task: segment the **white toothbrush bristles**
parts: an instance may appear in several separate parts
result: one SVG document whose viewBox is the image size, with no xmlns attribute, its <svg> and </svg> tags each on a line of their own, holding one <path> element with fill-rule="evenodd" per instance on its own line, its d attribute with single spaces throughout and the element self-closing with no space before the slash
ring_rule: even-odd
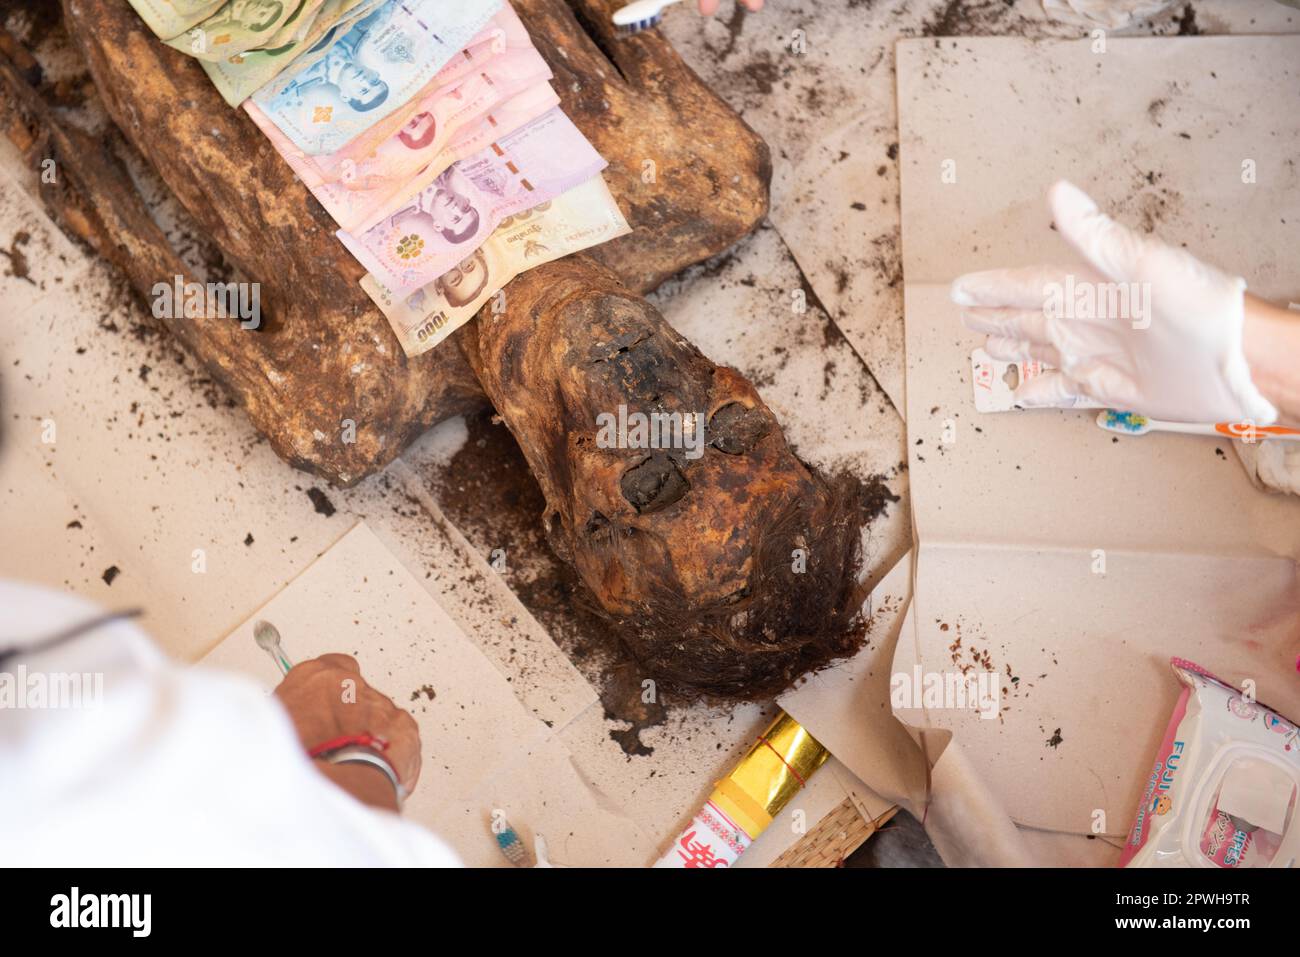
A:
<svg viewBox="0 0 1300 957">
<path fill-rule="evenodd" d="M 632 35 L 655 27 L 662 21 L 664 8 L 681 0 L 637 0 L 621 8 L 613 14 L 613 22 L 621 35 Z"/>
</svg>

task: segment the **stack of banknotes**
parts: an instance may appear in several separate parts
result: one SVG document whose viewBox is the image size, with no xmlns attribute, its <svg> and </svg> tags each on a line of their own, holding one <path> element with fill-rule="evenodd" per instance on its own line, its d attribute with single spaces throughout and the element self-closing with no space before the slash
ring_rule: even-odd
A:
<svg viewBox="0 0 1300 957">
<path fill-rule="evenodd" d="M 243 108 L 339 225 L 338 238 L 369 272 L 360 285 L 387 316 L 408 356 L 430 349 L 470 318 L 510 280 L 525 270 L 626 234 L 630 228 L 600 175 L 607 163 L 559 107 L 551 72 L 506 0 L 129 0 L 148 25 L 167 44 L 197 58 L 229 104 Z"/>
</svg>

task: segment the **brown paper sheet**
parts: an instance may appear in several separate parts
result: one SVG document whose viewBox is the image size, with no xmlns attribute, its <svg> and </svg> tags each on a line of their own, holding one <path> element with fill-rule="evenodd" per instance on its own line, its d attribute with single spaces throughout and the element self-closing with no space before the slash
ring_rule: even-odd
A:
<svg viewBox="0 0 1300 957">
<path fill-rule="evenodd" d="M 1078 258 L 1051 229 L 1042 196 L 1058 176 L 1073 179 L 1120 219 L 1187 246 L 1205 259 L 1247 276 L 1259 294 L 1295 300 L 1300 281 L 1291 252 L 1300 240 L 1300 38 L 1110 39 L 1104 55 L 1085 42 L 1029 44 L 1011 38 L 901 43 L 898 48 L 907 350 L 907 416 L 917 550 L 913 640 L 900 640 L 894 671 L 992 670 L 1007 689 L 997 721 L 984 721 L 970 710 L 929 710 L 923 719 L 952 731 L 974 770 L 1013 820 L 1043 830 L 1119 839 L 1129 828 L 1144 774 L 1178 692 L 1166 662 L 1173 655 L 1192 658 L 1234 683 L 1253 680 L 1259 697 L 1286 713 L 1300 711 L 1295 662 L 1300 646 L 1300 499 L 1267 495 L 1252 487 L 1226 444 L 1212 438 L 1163 435 L 1113 440 L 1082 410 L 979 415 L 972 406 L 968 356 L 981 339 L 964 331 L 946 293 L 949 281 L 964 270 Z M 1242 183 L 1241 163 L 1255 162 L 1258 181 Z M 941 180 L 944 168 L 955 170 L 956 183 Z"/>
</svg>

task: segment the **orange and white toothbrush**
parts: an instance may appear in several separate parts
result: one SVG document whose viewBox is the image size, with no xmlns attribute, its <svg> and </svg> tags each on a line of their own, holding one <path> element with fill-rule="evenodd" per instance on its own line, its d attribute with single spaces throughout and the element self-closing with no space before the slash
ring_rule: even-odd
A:
<svg viewBox="0 0 1300 957">
<path fill-rule="evenodd" d="M 1125 435 L 1144 435 L 1154 431 L 1161 431 L 1220 436 L 1251 442 L 1276 439 L 1283 440 L 1300 441 L 1300 430 L 1279 426 L 1259 426 L 1249 422 L 1207 424 L 1181 423 L 1153 419 L 1134 413 L 1107 409 L 1098 414 L 1097 423 L 1102 430 Z"/>
</svg>

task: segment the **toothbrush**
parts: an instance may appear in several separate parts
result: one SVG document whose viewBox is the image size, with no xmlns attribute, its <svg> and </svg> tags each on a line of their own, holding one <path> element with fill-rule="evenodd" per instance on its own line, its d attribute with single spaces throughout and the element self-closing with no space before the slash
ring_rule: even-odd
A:
<svg viewBox="0 0 1300 957">
<path fill-rule="evenodd" d="M 1105 431 L 1128 435 L 1144 435 L 1154 431 L 1162 431 L 1206 435 L 1218 435 L 1250 442 L 1272 439 L 1300 441 L 1300 430 L 1277 426 L 1257 426 L 1248 422 L 1201 424 L 1171 422 L 1153 419 L 1134 413 L 1107 409 L 1098 414 L 1097 425 Z"/>
<path fill-rule="evenodd" d="M 265 620 L 259 620 L 254 627 L 254 635 L 256 643 L 270 655 L 283 674 L 287 674 L 293 665 L 283 650 L 279 633 L 275 626 Z"/>
<path fill-rule="evenodd" d="M 664 8 L 681 0 L 633 0 L 635 1 L 621 8 L 613 14 L 613 21 L 619 32 L 624 35 L 630 35 L 650 29 L 656 26 L 662 21 Z"/>
</svg>

